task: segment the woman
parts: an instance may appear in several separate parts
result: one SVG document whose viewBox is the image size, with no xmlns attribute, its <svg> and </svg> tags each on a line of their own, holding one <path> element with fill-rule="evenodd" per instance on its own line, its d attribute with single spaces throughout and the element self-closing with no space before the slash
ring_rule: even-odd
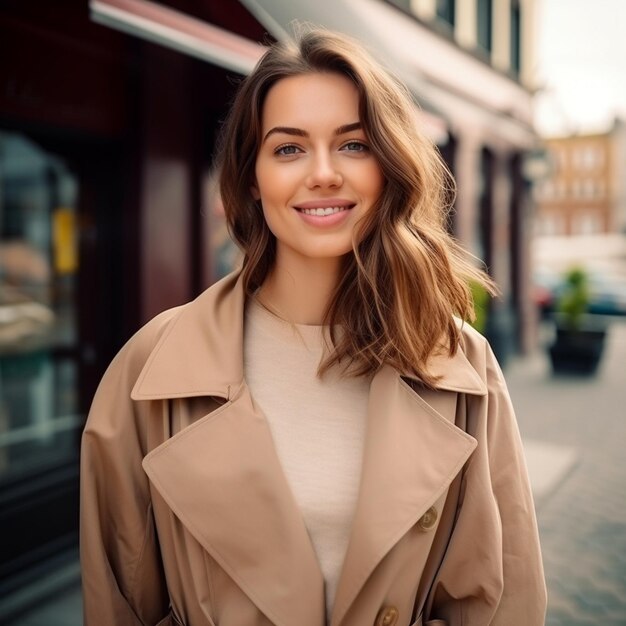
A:
<svg viewBox="0 0 626 626">
<path fill-rule="evenodd" d="M 444 226 L 448 179 L 432 145 L 416 131 L 412 104 L 406 93 L 353 41 L 324 31 L 309 31 L 295 43 L 273 45 L 240 88 L 223 131 L 221 192 L 231 233 L 244 252 L 243 270 L 224 279 L 187 305 L 161 314 L 130 340 L 109 368 L 96 395 L 82 442 L 82 558 L 86 626 L 157 624 L 238 626 L 487 625 L 543 625 L 545 590 L 534 512 L 517 427 L 502 375 L 484 339 L 453 316 L 472 319 L 468 280 L 492 286 L 451 241 Z"/>
</svg>

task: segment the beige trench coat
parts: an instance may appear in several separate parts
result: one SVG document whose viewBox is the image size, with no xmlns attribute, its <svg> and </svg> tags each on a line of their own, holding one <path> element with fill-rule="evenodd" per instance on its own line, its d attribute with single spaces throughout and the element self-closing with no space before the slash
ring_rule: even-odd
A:
<svg viewBox="0 0 626 626">
<path fill-rule="evenodd" d="M 124 626 L 167 624 L 194 626 L 324 626 L 325 620 L 323 578 L 303 520 L 282 471 L 265 418 L 255 404 L 243 379 L 242 353 L 244 296 L 240 279 L 232 274 L 185 306 L 161 314 L 136 334 L 112 362 L 97 392 L 83 436 L 81 490 L 81 553 L 86 626 Z M 502 375 L 484 339 L 465 325 L 462 347 L 455 356 L 432 359 L 431 370 L 442 376 L 438 391 L 430 391 L 386 366 L 371 383 L 366 439 L 359 499 L 332 615 L 331 626 L 430 626 L 536 626 L 543 624 L 546 598 L 535 516 L 517 427 Z"/>
</svg>

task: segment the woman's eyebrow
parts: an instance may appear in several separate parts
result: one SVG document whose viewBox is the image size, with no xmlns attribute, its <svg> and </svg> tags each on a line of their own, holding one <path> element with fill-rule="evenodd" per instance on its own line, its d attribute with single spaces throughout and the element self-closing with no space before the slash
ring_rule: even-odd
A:
<svg viewBox="0 0 626 626">
<path fill-rule="evenodd" d="M 352 123 L 338 127 L 334 132 L 335 135 L 340 135 L 348 133 L 353 131 L 362 129 L 362 125 L 359 121 L 354 123 Z"/>
<path fill-rule="evenodd" d="M 269 130 L 265 135 L 262 142 L 263 143 L 273 134 L 280 133 L 307 138 L 310 136 L 308 132 L 299 128 L 283 126 L 277 126 Z M 340 126 L 334 130 L 334 135 L 338 136 L 344 134 L 357 130 L 362 129 L 362 124 L 359 122 L 352 123 Z"/>
<path fill-rule="evenodd" d="M 303 137 L 309 137 L 309 133 L 302 129 L 291 127 L 278 126 L 271 129 L 267 132 L 263 139 L 263 143 L 273 134 L 279 133 Z"/>
</svg>

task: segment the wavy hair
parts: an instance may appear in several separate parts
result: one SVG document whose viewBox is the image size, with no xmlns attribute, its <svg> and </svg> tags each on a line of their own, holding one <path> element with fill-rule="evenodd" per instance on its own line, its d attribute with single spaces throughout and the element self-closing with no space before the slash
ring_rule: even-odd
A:
<svg viewBox="0 0 626 626">
<path fill-rule="evenodd" d="M 271 45 L 251 74 L 242 81 L 222 130 L 219 153 L 221 194 L 231 235 L 244 252 L 242 276 L 246 292 L 251 295 L 260 287 L 275 263 L 276 242 L 251 191 L 261 135 L 262 110 L 267 93 L 276 82 L 286 77 L 319 72 L 336 72 L 350 79 L 358 89 L 360 121 L 386 181 L 378 201 L 359 223 L 353 238 L 353 254 L 344 256 L 341 276 L 327 309 L 324 322 L 329 325 L 332 348 L 320 365 L 319 374 L 340 363 L 352 375 L 370 375 L 387 363 L 405 375 L 420 379 L 425 386 L 436 387 L 436 380 L 428 371 L 428 358 L 435 352 L 456 353 L 461 331 L 453 316 L 472 321 L 475 315 L 469 284 L 472 280 L 494 295 L 495 285 L 477 265 L 475 258 L 463 251 L 445 229 L 455 190 L 454 182 L 434 144 L 419 131 L 414 103 L 406 88 L 379 66 L 360 44 L 345 36 L 321 29 L 303 28 L 295 40 Z"/>
</svg>

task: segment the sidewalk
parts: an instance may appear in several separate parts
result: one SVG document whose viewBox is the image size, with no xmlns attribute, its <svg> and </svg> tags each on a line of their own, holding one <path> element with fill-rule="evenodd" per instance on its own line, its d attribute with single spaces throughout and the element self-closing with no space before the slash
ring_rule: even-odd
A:
<svg viewBox="0 0 626 626">
<path fill-rule="evenodd" d="M 505 372 L 520 425 L 536 500 L 549 595 L 548 626 L 626 626 L 626 319 L 616 321 L 611 328 L 605 357 L 598 375 L 593 378 L 552 378 L 546 356 L 540 351 L 528 358 L 513 360 Z M 81 602 L 79 586 L 75 584 L 36 609 L 13 622 L 14 626 L 81 626 Z"/>
<path fill-rule="evenodd" d="M 549 596 L 548 626 L 626 626 L 626 320 L 621 319 L 611 325 L 606 354 L 596 378 L 553 378 L 545 354 L 540 351 L 531 358 L 515 361 L 507 370 L 506 375 L 527 452 L 531 477 L 553 476 L 550 484 L 542 484 L 542 492 L 537 494 L 539 483 L 535 477 L 534 487 Z M 542 446 L 551 446 L 552 454 L 542 457 L 535 455 L 537 442 Z"/>
</svg>

